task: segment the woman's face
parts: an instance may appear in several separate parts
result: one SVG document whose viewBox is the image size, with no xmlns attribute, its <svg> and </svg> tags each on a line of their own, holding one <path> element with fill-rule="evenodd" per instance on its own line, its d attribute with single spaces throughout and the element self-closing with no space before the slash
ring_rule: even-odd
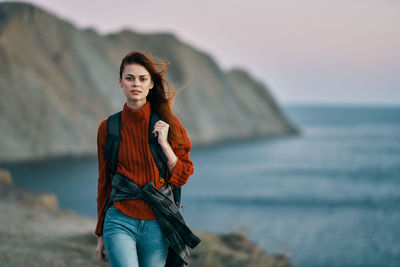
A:
<svg viewBox="0 0 400 267">
<path fill-rule="evenodd" d="M 146 68 L 141 65 L 137 64 L 126 64 L 122 75 L 122 79 L 118 77 L 119 84 L 123 89 L 127 99 L 127 102 L 136 106 L 143 106 L 146 102 L 146 97 L 148 94 L 150 89 L 152 89 L 155 83 L 151 79 L 150 73 L 148 72 Z"/>
</svg>

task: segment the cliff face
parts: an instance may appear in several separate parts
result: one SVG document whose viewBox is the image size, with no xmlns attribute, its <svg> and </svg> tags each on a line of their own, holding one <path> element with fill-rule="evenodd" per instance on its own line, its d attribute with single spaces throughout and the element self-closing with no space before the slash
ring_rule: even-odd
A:
<svg viewBox="0 0 400 267">
<path fill-rule="evenodd" d="M 0 135 L 0 160 L 25 159 L 58 155 L 73 154 L 77 155 L 95 153 L 98 124 L 110 114 L 122 109 L 125 97 L 117 82 L 120 61 L 126 53 L 135 50 L 150 52 L 155 56 L 167 59 L 170 63 L 167 78 L 177 89 L 188 83 L 186 88 L 178 94 L 175 100 L 174 111 L 186 128 L 193 144 L 208 144 L 225 140 L 296 133 L 296 129 L 292 126 L 273 99 L 265 85 L 254 80 L 244 70 L 231 70 L 226 74 L 210 56 L 182 42 L 172 35 L 167 33 L 153 34 L 136 33 L 128 30 L 103 36 L 91 29 L 78 29 L 74 25 L 30 4 L 22 3 L 0 3 Z"/>
</svg>

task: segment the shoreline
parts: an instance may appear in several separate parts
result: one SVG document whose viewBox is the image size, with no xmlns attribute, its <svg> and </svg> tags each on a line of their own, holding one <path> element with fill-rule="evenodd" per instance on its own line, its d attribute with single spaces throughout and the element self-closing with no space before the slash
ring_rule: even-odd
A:
<svg viewBox="0 0 400 267">
<path fill-rule="evenodd" d="M 202 143 L 192 144 L 192 149 L 200 150 L 212 148 L 222 148 L 229 145 L 246 144 L 255 142 L 266 141 L 274 141 L 283 139 L 296 137 L 303 132 L 300 130 L 296 130 L 296 131 L 282 135 L 265 135 L 255 136 L 250 138 L 246 137 L 240 138 L 229 138 L 222 140 L 209 143 Z M 48 162 L 64 160 L 71 160 L 90 159 L 97 156 L 96 152 L 87 153 L 69 153 L 54 155 L 48 155 L 40 157 L 38 156 L 30 158 L 12 159 L 0 159 L 0 168 L 2 164 L 18 164 L 25 163 L 29 164 L 36 163 Z"/>
</svg>

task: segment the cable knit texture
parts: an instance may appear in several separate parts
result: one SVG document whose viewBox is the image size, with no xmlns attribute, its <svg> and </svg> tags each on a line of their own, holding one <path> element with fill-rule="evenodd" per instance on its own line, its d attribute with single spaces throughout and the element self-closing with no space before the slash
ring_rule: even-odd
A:
<svg viewBox="0 0 400 267">
<path fill-rule="evenodd" d="M 127 177 L 135 182 L 141 188 L 151 180 L 157 189 L 165 185 L 164 180 L 159 178 L 159 172 L 151 153 L 148 140 L 149 123 L 151 108 L 151 104 L 147 101 L 145 105 L 138 110 L 128 107 L 126 102 L 124 105 L 121 116 L 121 138 L 118 156 L 117 172 Z M 98 127 L 97 143 L 98 151 L 98 172 L 99 170 L 97 204 L 98 218 L 95 233 L 97 236 L 102 235 L 103 230 L 104 216 L 103 212 L 108 198 L 111 192 L 111 178 L 110 173 L 107 167 L 107 163 L 104 159 L 104 153 L 107 142 L 107 120 L 103 120 Z M 172 174 L 167 173 L 167 177 L 173 185 L 182 186 L 188 181 L 189 176 L 193 174 L 193 164 L 190 158 L 190 151 L 192 147 L 190 140 L 184 128 L 176 116 L 173 114 L 173 119 L 178 129 L 178 131 L 185 140 L 185 145 L 179 145 L 171 144 L 172 149 L 178 158 L 178 160 Z M 125 214 L 134 218 L 149 220 L 154 220 L 156 217 L 151 205 L 142 200 L 124 200 L 115 202 L 114 206 Z"/>
</svg>

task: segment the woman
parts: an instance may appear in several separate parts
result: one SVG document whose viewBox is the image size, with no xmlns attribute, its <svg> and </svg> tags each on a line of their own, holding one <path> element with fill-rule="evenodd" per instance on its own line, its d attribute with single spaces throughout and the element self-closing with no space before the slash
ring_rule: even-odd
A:
<svg viewBox="0 0 400 267">
<path fill-rule="evenodd" d="M 191 143 L 183 126 L 172 112 L 171 107 L 175 92 L 170 93 L 168 86 L 164 78 L 167 68 L 165 63 L 155 63 L 151 57 L 139 52 L 133 51 L 125 56 L 121 63 L 118 81 L 126 97 L 126 102 L 123 107 L 121 115 L 121 135 L 116 172 L 128 178 L 141 187 L 151 181 L 158 190 L 167 183 L 160 175 L 149 148 L 148 134 L 150 111 L 154 111 L 160 116 L 161 120 L 157 121 L 151 133 L 155 135 L 167 159 L 167 180 L 174 186 L 183 186 L 193 172 L 193 164 L 190 158 Z M 168 252 L 168 244 L 157 220 L 152 205 L 141 199 L 125 200 L 114 202 L 104 215 L 103 211 L 112 188 L 110 173 L 104 155 L 107 142 L 107 120 L 103 120 L 99 125 L 97 142 L 98 148 L 98 165 L 99 169 L 97 202 L 98 210 L 98 220 L 95 233 L 98 237 L 98 241 L 96 251 L 98 259 L 105 262 L 109 261 L 112 266 L 147 266 L 152 267 L 165 266 Z M 159 70 L 155 66 L 163 67 Z"/>
</svg>

